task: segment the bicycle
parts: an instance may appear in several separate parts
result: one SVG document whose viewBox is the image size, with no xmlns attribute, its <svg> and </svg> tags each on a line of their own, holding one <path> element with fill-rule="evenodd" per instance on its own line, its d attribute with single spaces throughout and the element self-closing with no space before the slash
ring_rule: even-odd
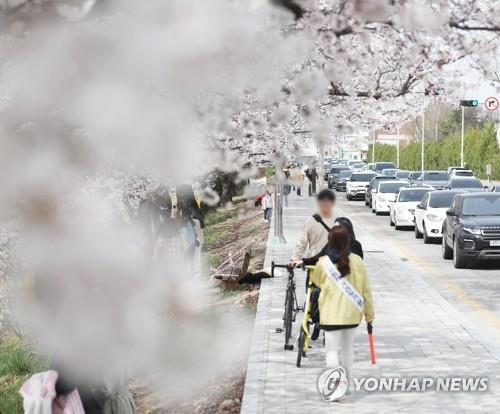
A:
<svg viewBox="0 0 500 414">
<path fill-rule="evenodd" d="M 312 290 L 315 285 L 311 282 L 309 273 L 314 270 L 315 266 L 306 266 L 305 268 L 308 272 L 307 282 L 306 301 L 304 308 L 304 314 L 302 322 L 300 328 L 300 332 L 297 340 L 298 344 L 296 366 L 300 369 L 302 357 L 305 357 L 307 352 L 309 348 L 310 336 L 310 328 L 312 323 L 311 318 L 312 318 L 311 311 L 311 302 L 310 302 Z"/>
<path fill-rule="evenodd" d="M 272 262 L 271 269 L 272 277 L 274 277 L 274 272 L 275 268 L 285 268 L 288 272 L 288 276 L 283 319 L 283 329 L 285 333 L 285 341 L 284 350 L 294 350 L 294 345 L 289 343 L 292 333 L 292 324 L 295 322 L 297 313 L 303 310 L 303 308 L 299 307 L 296 292 L 296 286 L 293 267 L 288 265 L 279 265 Z"/>
</svg>

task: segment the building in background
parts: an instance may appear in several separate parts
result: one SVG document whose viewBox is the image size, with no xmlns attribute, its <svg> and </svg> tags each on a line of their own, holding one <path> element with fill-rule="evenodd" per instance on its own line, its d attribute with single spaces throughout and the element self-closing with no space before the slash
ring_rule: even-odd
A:
<svg viewBox="0 0 500 414">
<path fill-rule="evenodd" d="M 398 135 L 396 130 L 390 131 L 383 129 L 376 129 L 375 132 L 375 137 L 376 143 L 381 144 L 398 145 Z M 400 127 L 399 134 L 399 141 L 400 147 L 404 147 L 413 140 L 414 134 L 414 129 L 410 123 L 405 123 Z"/>
<path fill-rule="evenodd" d="M 356 131 L 350 134 L 332 136 L 331 143 L 326 150 L 328 156 L 338 159 L 344 159 L 356 161 L 365 160 L 368 151 L 369 139 L 369 133 L 367 129 L 366 131 Z"/>
</svg>

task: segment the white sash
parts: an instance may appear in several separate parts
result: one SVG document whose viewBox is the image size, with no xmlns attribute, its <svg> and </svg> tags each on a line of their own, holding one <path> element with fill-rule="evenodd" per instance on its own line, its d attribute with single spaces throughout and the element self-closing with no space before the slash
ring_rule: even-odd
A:
<svg viewBox="0 0 500 414">
<path fill-rule="evenodd" d="M 337 268 L 327 255 L 322 261 L 323 269 L 331 279 L 337 286 L 351 301 L 358 309 L 362 313 L 364 306 L 364 300 L 361 294 L 343 277 L 341 275 Z"/>
</svg>

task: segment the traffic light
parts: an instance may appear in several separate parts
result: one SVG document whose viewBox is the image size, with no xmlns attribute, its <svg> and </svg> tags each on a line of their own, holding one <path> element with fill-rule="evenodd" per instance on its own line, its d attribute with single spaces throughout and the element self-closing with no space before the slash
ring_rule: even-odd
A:
<svg viewBox="0 0 500 414">
<path fill-rule="evenodd" d="M 478 105 L 478 100 L 461 100 L 460 102 L 460 106 L 469 107 L 477 107 Z"/>
</svg>

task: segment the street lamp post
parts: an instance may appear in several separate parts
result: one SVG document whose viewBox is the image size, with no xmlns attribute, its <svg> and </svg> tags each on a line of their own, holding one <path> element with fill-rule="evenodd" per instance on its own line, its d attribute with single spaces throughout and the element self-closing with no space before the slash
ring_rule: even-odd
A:
<svg viewBox="0 0 500 414">
<path fill-rule="evenodd" d="M 398 125 L 397 130 L 397 168 L 399 168 L 400 160 L 400 128 Z"/>
<path fill-rule="evenodd" d="M 464 116 L 465 108 L 462 104 L 461 109 L 461 145 L 460 160 L 461 158 L 460 164 L 462 168 L 464 165 Z"/>
<path fill-rule="evenodd" d="M 425 133 L 425 113 L 422 113 L 422 130 L 421 157 L 421 166 L 422 174 L 424 171 L 424 151 Z"/>
<path fill-rule="evenodd" d="M 375 130 L 373 129 L 371 130 L 372 134 L 372 139 L 373 137 L 372 144 L 372 163 L 376 162 L 375 161 L 375 141 L 376 143 Z"/>
</svg>

